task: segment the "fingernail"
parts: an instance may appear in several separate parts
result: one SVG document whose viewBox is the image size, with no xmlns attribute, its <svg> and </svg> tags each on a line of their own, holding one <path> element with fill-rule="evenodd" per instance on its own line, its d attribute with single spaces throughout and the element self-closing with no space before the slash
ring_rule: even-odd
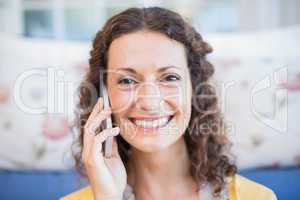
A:
<svg viewBox="0 0 300 200">
<path fill-rule="evenodd" d="M 115 134 L 119 133 L 119 127 L 115 127 L 112 129 L 112 133 Z"/>
<path fill-rule="evenodd" d="M 112 110 L 109 106 L 108 108 L 103 109 L 107 112 L 112 112 Z"/>
<path fill-rule="evenodd" d="M 111 108 L 108 108 L 104 109 L 105 112 L 110 113 L 112 112 Z"/>
</svg>

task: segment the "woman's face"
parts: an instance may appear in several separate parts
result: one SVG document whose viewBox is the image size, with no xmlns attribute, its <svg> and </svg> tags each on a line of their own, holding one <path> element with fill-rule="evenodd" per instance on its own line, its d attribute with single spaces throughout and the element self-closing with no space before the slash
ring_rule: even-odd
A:
<svg viewBox="0 0 300 200">
<path fill-rule="evenodd" d="M 124 35 L 116 39 L 111 43 L 108 54 L 108 63 L 107 86 L 114 118 L 115 122 L 121 129 L 120 135 L 132 146 L 141 151 L 148 152 L 154 152 L 166 147 L 174 143 L 182 136 L 186 129 L 191 116 L 191 83 L 184 46 L 179 42 L 172 40 L 160 33 L 147 31 L 141 31 Z"/>
</svg>

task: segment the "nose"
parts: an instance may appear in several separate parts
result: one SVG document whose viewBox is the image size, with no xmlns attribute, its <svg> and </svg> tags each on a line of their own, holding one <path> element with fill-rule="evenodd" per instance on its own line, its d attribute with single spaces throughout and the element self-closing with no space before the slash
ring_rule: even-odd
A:
<svg viewBox="0 0 300 200">
<path fill-rule="evenodd" d="M 139 86 L 138 90 L 137 88 L 136 99 L 136 103 L 137 109 L 141 110 L 142 111 L 147 111 L 147 113 L 151 112 L 155 112 L 156 113 L 160 111 L 160 107 L 162 99 L 162 98 L 159 86 L 154 82 L 146 82 Z"/>
</svg>

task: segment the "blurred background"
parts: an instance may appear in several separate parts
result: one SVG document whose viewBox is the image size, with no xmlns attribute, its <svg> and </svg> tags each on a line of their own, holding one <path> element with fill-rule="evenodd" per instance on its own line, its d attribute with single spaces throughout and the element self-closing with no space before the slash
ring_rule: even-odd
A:
<svg viewBox="0 0 300 200">
<path fill-rule="evenodd" d="M 71 144 L 77 136 L 77 131 L 71 128 L 74 123 L 74 106 L 77 100 L 77 88 L 87 68 L 91 41 L 110 16 L 130 7 L 161 6 L 178 12 L 190 23 L 194 26 L 215 51 L 207 57 L 217 70 L 212 82 L 217 87 L 220 105 L 228 126 L 228 134 L 233 144 L 233 151 L 240 174 L 265 185 L 273 189 L 279 199 L 300 199 L 300 129 L 298 125 L 300 106 L 300 0 L 198 0 L 174 1 L 154 0 L 150 1 L 85 0 L 0 0 L 0 200 L 33 199 L 55 199 L 88 185 L 87 180 L 79 176 L 74 169 L 74 161 L 71 154 Z"/>
</svg>

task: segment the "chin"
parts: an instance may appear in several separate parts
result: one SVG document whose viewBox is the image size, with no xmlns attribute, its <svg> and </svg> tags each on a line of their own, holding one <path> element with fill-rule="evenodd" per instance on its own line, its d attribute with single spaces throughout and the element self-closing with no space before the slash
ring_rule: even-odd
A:
<svg viewBox="0 0 300 200">
<path fill-rule="evenodd" d="M 134 148 L 139 151 L 147 153 L 151 153 L 161 151 L 171 146 L 176 143 L 183 134 L 174 133 L 172 134 L 158 134 L 154 136 L 148 136 L 148 137 L 142 134 L 137 133 L 134 137 L 129 137 L 125 135 L 121 136 Z"/>
<path fill-rule="evenodd" d="M 128 141 L 131 146 L 137 150 L 143 152 L 148 153 L 152 153 L 161 151 L 167 148 L 172 145 L 172 144 L 176 142 L 176 140 L 172 141 L 174 140 L 160 140 L 152 141 L 148 139 L 144 139 L 143 141 Z"/>
</svg>

